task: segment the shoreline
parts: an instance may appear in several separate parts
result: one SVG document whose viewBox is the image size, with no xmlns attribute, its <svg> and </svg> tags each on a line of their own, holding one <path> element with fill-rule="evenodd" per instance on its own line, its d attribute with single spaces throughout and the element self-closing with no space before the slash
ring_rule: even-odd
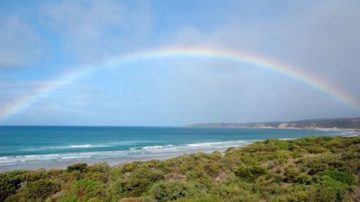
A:
<svg viewBox="0 0 360 202">
<path fill-rule="evenodd" d="M 30 165 L 26 163 L 6 166 L 2 166 L 0 169 L 0 173 L 19 170 L 41 170 L 62 169 L 66 169 L 68 166 L 80 163 L 85 163 L 91 165 L 102 163 L 106 163 L 110 166 L 117 166 L 125 163 L 134 162 L 142 162 L 154 160 L 164 160 L 173 158 L 189 154 L 200 153 L 207 153 L 209 154 L 216 151 L 223 152 L 227 149 L 233 147 L 229 147 L 222 149 L 209 149 L 205 151 L 204 150 L 188 151 L 190 152 L 172 153 L 162 154 L 158 155 L 154 154 L 150 155 L 146 155 L 139 157 L 133 157 L 131 156 L 125 157 L 105 158 L 101 160 L 97 159 L 87 158 L 82 158 L 74 160 L 65 160 L 61 162 L 58 161 L 54 162 L 40 162 L 30 164 Z M 251 144 L 251 143 L 245 145 L 235 147 L 237 148 L 245 146 Z"/>
<path fill-rule="evenodd" d="M 326 201 L 330 199 L 338 199 L 342 201 L 351 201 L 359 198 L 358 192 L 352 190 L 359 190 L 358 166 L 360 157 L 357 155 L 360 144 L 360 137 L 324 136 L 287 140 L 272 139 L 241 147 L 230 149 L 222 153 L 218 152 L 209 154 L 201 153 L 191 154 L 160 161 L 153 161 L 135 162 L 110 166 L 106 164 L 88 165 L 83 163 L 70 166 L 65 169 L 10 172 L 0 174 L 2 178 L 2 197 L 7 201 L 27 201 L 31 199 L 35 201 L 135 201 L 141 202 L 148 201 L 187 201 L 191 202 L 202 201 L 216 202 L 235 201 Z"/>
<path fill-rule="evenodd" d="M 152 153 L 147 153 L 139 155 L 134 153 L 133 155 L 121 156 L 116 154 L 124 151 L 116 151 L 98 152 L 98 154 L 94 154 L 94 152 L 74 153 L 70 153 L 70 157 L 65 157 L 61 160 L 40 160 L 36 159 L 33 161 L 28 161 L 22 160 L 22 163 L 17 162 L 13 164 L 0 165 L 0 173 L 18 170 L 38 170 L 43 169 L 47 170 L 56 169 L 64 169 L 71 165 L 79 163 L 85 163 L 89 165 L 92 165 L 100 163 L 106 163 L 110 166 L 117 166 L 125 163 L 134 162 L 141 162 L 155 160 L 164 160 L 195 153 L 211 153 L 216 151 L 223 152 L 230 148 L 238 148 L 246 146 L 253 143 L 266 140 L 267 139 L 261 139 L 257 140 L 238 141 L 238 144 L 226 146 L 210 147 L 211 143 L 201 143 L 209 146 L 200 148 L 188 148 L 184 149 L 179 146 L 166 150 L 166 145 L 164 150 L 157 150 L 156 145 Z M 351 137 L 360 136 L 360 132 L 357 130 L 351 130 L 337 129 L 338 134 L 331 136 L 332 137 L 340 136 L 345 137 Z M 41 157 L 47 157 L 58 156 L 59 154 L 45 154 Z M 274 138 L 281 140 L 294 140 L 302 137 L 296 138 Z M 36 157 L 36 155 L 27 155 L 32 156 Z M 184 150 L 176 150 L 179 148 Z M 66 153 L 62 155 L 69 155 Z"/>
<path fill-rule="evenodd" d="M 196 153 L 211 153 L 216 151 L 223 152 L 229 148 L 234 148 L 243 147 L 258 141 L 262 141 L 266 139 L 261 140 L 239 141 L 228 141 L 231 142 L 240 142 L 235 145 L 211 147 L 206 147 L 198 148 L 195 143 L 193 148 L 189 148 L 185 146 L 177 146 L 170 148 L 173 150 L 167 150 L 166 145 L 164 150 L 159 149 L 155 146 L 154 150 L 150 153 L 141 153 L 140 155 L 135 153 L 133 155 L 121 156 L 121 152 L 127 152 L 125 151 L 111 151 L 95 152 L 73 153 L 66 153 L 62 155 L 69 155 L 69 157 L 65 157 L 61 160 L 44 160 L 24 161 L 23 159 L 23 163 L 16 162 L 15 164 L 1 165 L 0 168 L 0 173 L 16 170 L 34 170 L 43 169 L 47 170 L 54 169 L 63 169 L 71 165 L 79 163 L 86 163 L 90 165 L 101 163 L 106 163 L 112 166 L 119 165 L 125 163 L 138 161 L 141 162 L 153 160 L 163 160 L 181 156 L 184 155 Z M 49 156 L 51 157 L 55 156 L 57 157 L 60 155 L 46 154 L 41 157 L 45 157 Z M 201 143 L 204 144 L 213 144 L 211 143 Z M 38 156 L 36 155 L 27 155 L 30 156 Z M 176 150 L 180 148 L 184 150 Z M 80 157 L 75 155 L 83 155 Z"/>
</svg>

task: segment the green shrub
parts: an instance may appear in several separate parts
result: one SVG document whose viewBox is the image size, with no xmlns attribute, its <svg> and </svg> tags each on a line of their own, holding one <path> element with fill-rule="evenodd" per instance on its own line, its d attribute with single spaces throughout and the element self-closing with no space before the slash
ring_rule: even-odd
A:
<svg viewBox="0 0 360 202">
<path fill-rule="evenodd" d="M 80 201 L 80 200 L 76 194 L 77 193 L 68 192 L 66 192 L 59 197 L 61 198 L 59 198 L 55 201 L 62 202 L 76 202 Z"/>
<path fill-rule="evenodd" d="M 20 187 L 16 193 L 10 196 L 5 200 L 10 201 L 15 201 L 19 202 L 26 201 L 45 201 L 45 199 L 52 195 L 61 190 L 60 188 L 60 184 L 50 179 L 41 179 L 36 181 L 24 183 L 23 186 Z"/>
<path fill-rule="evenodd" d="M 121 196 L 126 197 L 128 196 L 135 197 L 139 196 L 143 193 L 148 190 L 149 186 L 159 180 L 163 179 L 163 174 L 159 171 L 152 168 L 148 168 L 144 167 L 140 168 L 126 176 L 126 177 L 118 179 L 116 183 L 115 184 L 115 193 L 116 193 Z"/>
<path fill-rule="evenodd" d="M 124 198 L 119 201 L 120 202 L 144 202 L 144 199 L 141 197 L 131 197 L 129 198 Z"/>
<path fill-rule="evenodd" d="M 190 183 L 175 181 L 170 181 L 168 182 L 164 181 L 160 181 L 152 186 L 149 191 L 149 195 L 153 197 L 156 200 L 160 202 L 177 200 L 178 199 L 195 195 L 197 193 L 198 193 L 194 185 Z"/>
<path fill-rule="evenodd" d="M 285 168 L 285 176 L 284 181 L 287 182 L 294 182 L 296 179 L 300 174 L 300 170 L 296 167 L 292 165 Z"/>
<path fill-rule="evenodd" d="M 84 179 L 77 181 L 72 184 L 69 190 L 68 190 L 60 197 L 59 201 L 87 201 L 100 199 L 104 200 L 106 198 L 106 194 L 104 184 L 94 180 Z"/>
<path fill-rule="evenodd" d="M 0 201 L 5 201 L 6 198 L 11 195 L 15 193 L 20 186 L 21 181 L 20 180 L 20 179 L 12 177 L 7 174 L 0 174 Z"/>
<path fill-rule="evenodd" d="M 338 137 L 336 138 L 304 138 L 290 141 L 282 140 L 271 140 L 259 142 L 242 148 L 229 149 L 224 153 L 215 152 L 211 154 L 199 153 L 183 156 L 161 161 L 134 162 L 112 167 L 105 164 L 98 164 L 90 166 L 83 164 L 77 164 L 70 166 L 65 170 L 14 171 L 0 174 L 0 201 L 15 202 L 36 202 L 45 201 L 80 202 L 87 201 L 91 202 L 104 201 L 146 201 L 150 202 L 175 200 L 179 202 L 208 202 L 269 201 L 349 201 L 352 193 L 355 198 L 358 184 L 358 173 L 360 165 L 360 137 L 348 138 Z"/>
<path fill-rule="evenodd" d="M 309 185 L 310 184 L 312 183 L 312 178 L 306 174 L 303 173 L 299 175 L 296 177 L 296 183 Z"/>
<path fill-rule="evenodd" d="M 126 163 L 122 165 L 122 171 L 123 173 L 130 172 L 131 172 L 139 166 L 140 162 L 128 162 L 130 163 Z"/>
<path fill-rule="evenodd" d="M 321 202 L 341 202 L 348 198 L 346 191 L 342 189 L 338 189 L 334 187 L 326 187 L 322 188 L 319 188 L 317 193 L 316 194 L 315 200 Z"/>
<path fill-rule="evenodd" d="M 316 154 L 319 153 L 324 153 L 328 151 L 328 150 L 322 147 L 316 146 L 311 146 L 307 148 L 307 151 L 310 153 Z"/>
<path fill-rule="evenodd" d="M 280 150 L 289 150 L 289 141 L 285 140 L 279 140 L 273 139 L 275 140 L 270 140 L 269 142 L 274 145 Z"/>
<path fill-rule="evenodd" d="M 241 166 L 235 171 L 235 175 L 243 179 L 250 181 L 254 180 L 258 177 L 262 175 L 263 175 L 267 174 L 267 170 L 264 168 L 260 166 L 254 165 L 256 166 L 251 166 L 245 167 L 247 166 Z"/>
<path fill-rule="evenodd" d="M 68 172 L 72 172 L 77 171 L 83 173 L 87 171 L 88 169 L 88 165 L 85 163 L 78 163 L 80 164 L 76 164 L 68 166 L 67 169 Z"/>
<path fill-rule="evenodd" d="M 220 202 L 224 201 L 224 200 L 217 196 L 212 195 L 208 194 L 197 194 L 193 197 L 186 198 L 182 198 L 178 200 L 175 201 L 177 202 Z"/>
<path fill-rule="evenodd" d="M 350 173 L 345 171 L 329 170 L 330 171 L 326 171 L 323 173 L 321 174 L 328 176 L 337 181 L 344 183 L 348 185 L 351 185 L 355 184 L 356 180 L 352 174 Z"/>
<path fill-rule="evenodd" d="M 106 163 L 97 163 L 99 164 L 95 164 L 91 166 L 88 166 L 89 173 L 90 172 L 96 172 L 107 173 L 111 170 L 110 166 Z"/>
<path fill-rule="evenodd" d="M 60 191 L 60 185 L 52 180 L 42 179 L 34 182 L 29 182 L 26 187 L 26 190 L 30 198 L 37 199 L 44 199 L 53 194 L 59 191 Z"/>
<path fill-rule="evenodd" d="M 348 193 L 350 186 L 334 179 L 329 176 L 325 175 L 320 177 L 320 188 L 318 189 L 317 196 L 317 200 L 320 201 L 328 202 L 337 201 L 343 201 L 348 197 Z"/>
</svg>

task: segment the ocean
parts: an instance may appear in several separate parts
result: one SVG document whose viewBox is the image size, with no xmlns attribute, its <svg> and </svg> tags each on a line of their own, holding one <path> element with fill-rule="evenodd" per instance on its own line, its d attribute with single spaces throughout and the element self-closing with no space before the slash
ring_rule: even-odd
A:
<svg viewBox="0 0 360 202">
<path fill-rule="evenodd" d="M 5 171 L 19 169 L 58 168 L 63 168 L 71 164 L 83 162 L 91 164 L 101 162 L 106 162 L 112 165 L 129 161 L 139 161 L 153 159 L 163 159 L 184 154 L 202 151 L 203 152 L 222 151 L 230 147 L 242 146 L 260 140 L 275 138 L 285 139 L 309 136 L 328 136 L 339 135 L 339 132 L 298 129 L 253 129 L 203 128 L 171 127 L 62 127 L 0 126 L 0 171 Z"/>
</svg>

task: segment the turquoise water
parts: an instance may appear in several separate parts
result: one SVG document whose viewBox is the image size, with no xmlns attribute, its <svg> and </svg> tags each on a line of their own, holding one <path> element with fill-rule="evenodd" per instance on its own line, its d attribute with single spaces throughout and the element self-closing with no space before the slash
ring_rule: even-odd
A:
<svg viewBox="0 0 360 202">
<path fill-rule="evenodd" d="M 208 152 L 216 150 L 223 150 L 229 147 L 240 146 L 259 140 L 271 138 L 295 138 L 307 136 L 314 136 L 335 135 L 335 132 L 295 129 L 220 129 L 161 127 L 0 127 L 0 170 L 6 170 L 20 168 L 57 167 L 62 167 L 72 163 L 81 162 L 93 163 L 105 161 L 111 164 L 134 160 L 159 159 L 186 153 L 200 151 Z"/>
</svg>

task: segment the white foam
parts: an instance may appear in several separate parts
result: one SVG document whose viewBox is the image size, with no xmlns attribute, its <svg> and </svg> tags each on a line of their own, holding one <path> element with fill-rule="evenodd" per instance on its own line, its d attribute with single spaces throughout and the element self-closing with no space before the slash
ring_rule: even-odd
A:
<svg viewBox="0 0 360 202">
<path fill-rule="evenodd" d="M 159 145 L 151 146 L 146 146 L 141 149 L 145 150 L 150 151 L 156 150 L 157 152 L 157 150 L 168 149 L 173 147 L 175 147 L 171 144 L 163 146 Z"/>
<path fill-rule="evenodd" d="M 238 141 L 233 141 L 215 142 L 198 143 L 192 144 L 187 144 L 187 146 L 195 148 L 218 148 L 229 147 L 240 146 L 244 145 L 249 144 L 254 141 L 236 140 Z"/>
<path fill-rule="evenodd" d="M 295 138 L 279 138 L 279 140 L 293 140 L 297 138 Z"/>
<path fill-rule="evenodd" d="M 96 147 L 96 146 L 89 144 L 85 144 L 81 145 L 71 145 L 68 147 L 73 148 L 85 148 Z"/>
<path fill-rule="evenodd" d="M 28 148 L 22 150 L 24 151 L 36 151 L 55 150 L 61 150 L 72 149 L 91 148 L 105 148 L 130 145 L 135 145 L 141 143 L 160 142 L 158 141 L 122 141 L 120 142 L 113 142 L 102 144 L 87 144 L 89 143 L 83 144 L 66 145 L 52 146 L 38 147 L 32 148 Z"/>
<path fill-rule="evenodd" d="M 74 156 L 76 155 L 72 155 L 70 156 L 65 156 L 61 157 L 62 160 L 71 159 L 79 159 L 86 158 L 90 158 L 93 156 L 89 155 L 78 155 Z"/>
<path fill-rule="evenodd" d="M 174 145 L 170 144 L 166 145 L 161 145 L 145 146 L 141 148 L 137 148 L 133 147 L 126 150 L 107 151 L 85 152 L 75 152 L 52 154 L 31 155 L 27 155 L 9 156 L 0 157 L 0 166 L 12 165 L 21 164 L 27 164 L 31 165 L 32 163 L 41 164 L 41 162 L 70 162 L 76 159 L 90 159 L 98 162 L 105 161 L 111 159 L 130 159 L 128 158 L 140 159 L 146 157 L 160 156 L 173 155 L 171 156 L 179 155 L 184 153 L 188 153 L 201 151 L 208 152 L 219 150 L 221 151 L 227 148 L 241 146 L 248 144 L 254 141 L 237 140 L 235 141 L 213 142 L 196 143 L 180 145 Z M 94 145 L 86 144 L 80 145 L 71 145 L 72 147 L 79 148 L 88 148 Z"/>
</svg>

